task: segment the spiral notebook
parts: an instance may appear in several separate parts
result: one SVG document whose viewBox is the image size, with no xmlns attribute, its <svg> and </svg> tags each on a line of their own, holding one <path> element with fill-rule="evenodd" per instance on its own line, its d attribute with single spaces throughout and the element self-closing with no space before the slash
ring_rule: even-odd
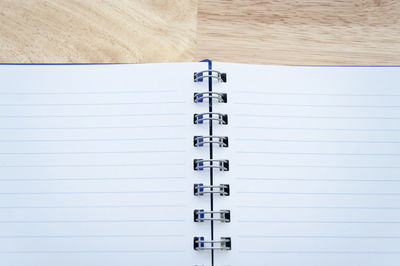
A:
<svg viewBox="0 0 400 266">
<path fill-rule="evenodd" d="M 207 61 L 195 63 L 83 65 L 0 65 L 0 264 L 8 266 L 125 265 L 308 265 L 400 265 L 400 67 L 321 67 L 245 65 Z"/>
</svg>

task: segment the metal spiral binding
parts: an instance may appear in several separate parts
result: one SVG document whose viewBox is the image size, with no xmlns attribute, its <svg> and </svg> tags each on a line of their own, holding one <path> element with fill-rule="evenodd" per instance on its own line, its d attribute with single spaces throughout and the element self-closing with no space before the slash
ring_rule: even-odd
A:
<svg viewBox="0 0 400 266">
<path fill-rule="evenodd" d="M 229 171 L 229 160 L 225 159 L 213 159 L 213 152 L 214 144 L 216 147 L 227 148 L 229 145 L 228 136 L 213 136 L 213 129 L 214 121 L 220 125 L 228 125 L 228 114 L 218 113 L 213 111 L 213 104 L 215 100 L 219 103 L 227 103 L 227 94 L 225 93 L 212 91 L 212 78 L 220 82 L 226 82 L 227 78 L 226 74 L 215 70 L 205 70 L 194 73 L 194 82 L 203 82 L 205 78 L 208 78 L 209 83 L 209 91 L 201 92 L 195 92 L 193 98 L 194 103 L 202 103 L 208 99 L 209 107 L 208 112 L 202 113 L 195 113 L 193 117 L 194 124 L 203 124 L 208 121 L 210 135 L 206 136 L 193 136 L 193 146 L 199 148 L 207 145 L 210 149 L 210 155 L 209 159 L 193 159 L 193 169 L 196 171 L 203 171 L 209 168 L 210 174 L 210 185 L 199 183 L 193 185 L 193 190 L 194 196 L 201 196 L 210 195 L 210 210 L 198 209 L 193 210 L 193 222 L 200 224 L 208 223 L 211 227 L 211 231 L 210 240 L 205 240 L 204 236 L 195 236 L 193 239 L 193 246 L 194 250 L 211 250 L 212 261 L 214 261 L 214 251 L 219 250 L 231 250 L 232 246 L 232 242 L 230 237 L 221 237 L 219 241 L 214 239 L 214 222 L 231 223 L 231 211 L 226 209 L 220 210 L 214 210 L 213 199 L 214 195 L 224 196 L 222 197 L 230 196 L 230 188 L 229 184 L 214 185 L 213 176 L 216 176 L 214 169 L 224 172 Z"/>
<path fill-rule="evenodd" d="M 205 145 L 203 144 L 218 144 L 220 148 L 221 147 L 228 147 L 229 145 L 227 136 L 194 136 L 194 146 L 197 147 L 201 147 Z"/>
<path fill-rule="evenodd" d="M 221 82 L 227 82 L 227 78 L 226 73 L 223 73 L 216 70 L 203 70 L 205 71 L 195 72 L 194 75 L 194 82 L 202 82 L 204 78 L 212 78 L 216 79 Z M 203 75 L 203 73 L 208 73 L 205 75 Z M 210 72 L 211 74 L 211 75 L 209 74 Z M 214 75 L 215 74 L 217 75 Z"/>
<path fill-rule="evenodd" d="M 204 121 L 209 120 L 210 122 L 214 120 L 217 121 L 218 121 L 219 124 L 226 125 L 228 124 L 228 115 L 226 114 L 211 112 L 205 112 L 207 113 L 195 114 L 194 115 L 194 124 L 203 124 Z"/>
<path fill-rule="evenodd" d="M 221 171 L 229 171 L 229 160 L 219 160 L 213 159 L 209 160 L 201 159 L 194 159 L 194 170 L 199 171 L 201 171 L 207 168 L 215 168 L 220 170 Z"/>
<path fill-rule="evenodd" d="M 216 221 L 220 221 L 222 223 L 229 223 L 231 220 L 231 214 L 230 210 L 210 211 L 205 211 L 202 209 L 195 209 L 193 213 L 194 215 L 194 222 Z M 218 218 L 214 218 L 215 216 L 220 217 Z M 208 214 L 211 217 L 207 217 Z"/>
<path fill-rule="evenodd" d="M 201 236 L 202 237 L 194 237 L 193 242 L 193 246 L 195 250 L 231 250 L 232 246 L 231 245 L 231 238 L 229 237 L 221 237 L 220 240 L 205 240 L 205 238 Z"/>
<path fill-rule="evenodd" d="M 194 93 L 194 102 L 197 103 L 203 102 L 204 99 L 218 99 L 216 100 L 220 103 L 227 103 L 227 95 L 226 93 L 210 92 L 200 92 L 198 93 Z"/>
<path fill-rule="evenodd" d="M 206 194 L 218 194 L 221 196 L 229 196 L 230 194 L 230 188 L 229 184 L 223 184 L 210 186 L 206 186 L 200 183 L 201 184 L 194 184 L 194 195 L 197 196 L 202 196 Z"/>
</svg>

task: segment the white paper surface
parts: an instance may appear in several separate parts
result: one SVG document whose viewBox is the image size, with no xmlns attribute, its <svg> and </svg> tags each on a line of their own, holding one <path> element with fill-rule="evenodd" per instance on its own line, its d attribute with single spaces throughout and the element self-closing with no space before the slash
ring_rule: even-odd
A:
<svg viewBox="0 0 400 266">
<path fill-rule="evenodd" d="M 193 72 L 205 69 L 206 63 L 176 64 L 71 66 L 0 66 L 1 87 L 0 93 L 0 261 L 5 265 L 210 265 L 210 253 L 193 251 L 193 235 L 210 237 L 210 223 L 193 223 L 193 209 L 210 209 L 209 197 L 193 197 L 193 183 L 209 184 L 209 171 L 193 172 L 193 158 L 209 159 L 209 147 L 193 148 L 193 135 L 208 135 L 208 123 L 193 126 L 193 113 L 207 112 L 207 103 L 193 104 L 193 92 L 207 91 L 207 83 L 193 83 Z M 214 112 L 229 114 L 229 126 L 214 125 L 214 135 L 229 136 L 229 148 L 214 147 L 214 159 L 230 159 L 230 172 L 214 171 L 214 184 L 231 184 L 231 197 L 214 196 L 214 210 L 231 209 L 232 223 L 214 223 L 215 240 L 222 236 L 232 237 L 232 251 L 215 253 L 215 265 L 397 265 L 400 258 L 400 122 L 400 68 L 297 67 L 260 66 L 214 63 L 214 69 L 228 73 L 228 83 L 213 83 L 214 91 L 228 92 L 228 104 L 214 103 Z"/>
<path fill-rule="evenodd" d="M 400 68 L 307 67 L 286 67 L 239 65 L 214 62 L 214 69 L 228 73 L 228 84 L 214 88 L 228 91 L 228 103 L 214 105 L 214 111 L 229 114 L 229 126 L 215 128 L 215 135 L 229 135 L 230 147 L 226 149 L 216 149 L 214 158 L 230 159 L 230 172 L 216 175 L 217 183 L 231 183 L 232 196 L 226 198 L 216 197 L 215 209 L 230 209 L 232 213 L 232 222 L 228 224 L 217 223 L 215 227 L 216 236 L 232 236 L 232 251 L 216 253 L 216 265 L 398 265 L 400 256 Z"/>
<path fill-rule="evenodd" d="M 193 81 L 193 72 L 206 68 L 206 63 L 187 63 L 183 64 L 156 64 L 146 65 L 0 66 L 0 264 L 9 266 L 18 265 L 182 265 L 206 264 L 210 262 L 209 252 L 199 254 L 193 250 L 193 235 L 206 235 L 210 233 L 209 225 L 196 225 L 193 221 L 193 207 L 206 208 L 210 202 L 193 197 L 193 179 L 205 179 L 193 174 L 193 156 L 209 156 L 206 150 L 193 150 L 193 136 L 195 129 L 198 135 L 201 129 L 193 125 L 193 112 L 202 107 L 193 103 L 193 93 L 198 86 Z"/>
</svg>

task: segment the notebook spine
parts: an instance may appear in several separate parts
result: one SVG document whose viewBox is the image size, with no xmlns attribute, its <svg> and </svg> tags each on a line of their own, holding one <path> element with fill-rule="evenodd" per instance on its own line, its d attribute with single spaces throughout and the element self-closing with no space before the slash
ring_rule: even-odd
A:
<svg viewBox="0 0 400 266">
<path fill-rule="evenodd" d="M 222 82 L 227 82 L 227 74 L 216 70 L 208 69 L 210 70 L 199 71 L 194 73 L 194 82 L 199 83 L 208 80 L 208 91 L 199 92 L 195 92 L 193 98 L 194 103 L 199 104 L 206 102 L 208 105 L 208 112 L 193 114 L 193 123 L 199 125 L 208 123 L 210 135 L 204 136 L 193 136 L 193 146 L 197 148 L 203 148 L 207 146 L 210 150 L 209 158 L 197 158 L 193 159 L 193 167 L 194 171 L 204 172 L 205 176 L 208 171 L 210 178 L 209 184 L 200 183 L 194 184 L 193 189 L 194 196 L 208 198 L 210 201 L 210 210 L 198 209 L 193 210 L 193 221 L 196 223 L 210 223 L 211 234 L 209 240 L 204 236 L 194 236 L 193 241 L 193 247 L 195 251 L 211 250 L 212 258 L 213 262 L 214 250 L 231 250 L 232 246 L 232 242 L 231 237 L 222 237 L 219 239 L 214 239 L 214 228 L 213 224 L 216 222 L 225 223 L 230 223 L 231 219 L 231 211 L 226 209 L 220 210 L 214 210 L 213 201 L 213 196 L 218 196 L 225 197 L 230 196 L 230 185 L 226 184 L 214 185 L 213 179 L 214 175 L 214 171 L 229 171 L 229 159 L 213 159 L 213 148 L 229 148 L 229 140 L 228 136 L 215 136 L 213 133 L 213 125 L 217 126 L 223 126 L 228 124 L 228 115 L 223 113 L 213 112 L 213 103 L 220 104 L 224 104 L 228 102 L 228 97 L 227 93 L 219 92 L 214 92 L 212 88 L 213 81 Z M 211 68 L 210 62 L 208 67 Z"/>
</svg>

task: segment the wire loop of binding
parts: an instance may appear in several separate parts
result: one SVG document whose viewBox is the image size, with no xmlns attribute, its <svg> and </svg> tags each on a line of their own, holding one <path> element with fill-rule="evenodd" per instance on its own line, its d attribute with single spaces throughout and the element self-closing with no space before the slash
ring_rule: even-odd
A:
<svg viewBox="0 0 400 266">
<path fill-rule="evenodd" d="M 208 112 L 206 113 L 196 114 L 195 112 L 194 117 L 194 124 L 203 124 L 203 122 L 207 120 L 211 121 L 216 120 L 214 121 L 218 121 L 219 124 L 226 125 L 228 124 L 228 115 L 226 114 L 212 112 Z"/>
<path fill-rule="evenodd" d="M 202 171 L 206 169 L 210 169 L 210 184 L 193 184 L 193 192 L 195 196 L 201 196 L 210 195 L 211 205 L 211 210 L 197 209 L 193 210 L 193 222 L 200 223 L 210 222 L 212 232 L 211 236 L 213 236 L 213 226 L 214 222 L 231 223 L 231 210 L 214 210 L 212 202 L 215 195 L 226 196 L 230 196 L 230 188 L 229 184 L 214 185 L 212 179 L 213 170 L 217 169 L 224 172 L 229 170 L 229 160 L 221 159 L 213 159 L 212 152 L 214 145 L 225 148 L 229 145 L 227 136 L 213 136 L 213 120 L 222 125 L 228 125 L 228 115 L 226 114 L 213 112 L 213 107 L 214 99 L 219 103 L 227 103 L 227 94 L 220 92 L 213 92 L 212 89 L 213 78 L 219 82 L 227 82 L 227 74 L 211 69 L 198 72 L 194 72 L 194 82 L 201 82 L 208 81 L 208 87 L 209 91 L 201 92 L 195 92 L 193 96 L 194 103 L 201 103 L 207 101 L 209 105 L 209 112 L 201 113 L 195 113 L 193 117 L 194 124 L 203 124 L 208 120 L 209 132 L 209 136 L 193 136 L 193 143 L 194 147 L 203 147 L 208 144 L 210 151 L 210 159 L 193 159 L 193 169 L 196 171 Z M 232 246 L 231 237 L 222 237 L 218 240 L 211 237 L 211 240 L 206 240 L 204 236 L 194 236 L 193 241 L 193 248 L 198 251 L 203 250 L 231 250 Z M 208 66 L 211 68 L 211 61 Z"/>
<path fill-rule="evenodd" d="M 206 78 L 212 78 L 216 79 L 220 82 L 227 82 L 227 77 L 226 73 L 223 73 L 216 70 L 203 70 L 205 71 L 195 72 L 194 73 L 194 82 L 203 82 L 203 79 Z M 203 74 L 206 73 L 206 75 Z M 209 74 L 210 73 L 212 74 Z"/>
<path fill-rule="evenodd" d="M 229 146 L 228 137 L 226 136 L 194 136 L 194 142 L 193 140 L 194 146 L 195 147 L 201 147 L 205 145 L 203 144 L 218 144 L 220 148 L 221 147 L 227 147 Z"/>
<path fill-rule="evenodd" d="M 222 223 L 230 223 L 231 219 L 231 214 L 230 210 L 210 211 L 205 211 L 202 209 L 195 209 L 193 213 L 194 215 L 194 222 L 216 221 L 218 221 Z"/>
<path fill-rule="evenodd" d="M 194 93 L 194 101 L 195 103 L 199 103 L 203 102 L 203 100 L 207 98 L 210 99 L 218 99 L 216 100 L 220 103 L 227 103 L 227 95 L 226 93 L 212 92 L 201 92 L 197 93 Z"/>
<path fill-rule="evenodd" d="M 231 242 L 231 238 L 229 237 L 221 237 L 220 240 L 205 240 L 205 238 L 201 236 L 202 237 L 194 237 L 193 242 L 194 251 L 195 250 L 231 250 L 232 247 Z"/>
<path fill-rule="evenodd" d="M 212 159 L 208 160 L 200 159 L 194 159 L 194 170 L 199 171 L 201 171 L 207 168 L 213 168 L 218 169 L 221 171 L 229 171 L 229 160 L 220 160 Z"/>
<path fill-rule="evenodd" d="M 193 189 L 194 187 L 194 195 L 197 196 L 202 196 L 206 194 L 218 194 L 221 196 L 229 196 L 230 194 L 230 188 L 229 184 L 225 184 L 215 185 L 206 186 L 200 183 L 201 184 L 194 184 Z"/>
</svg>

